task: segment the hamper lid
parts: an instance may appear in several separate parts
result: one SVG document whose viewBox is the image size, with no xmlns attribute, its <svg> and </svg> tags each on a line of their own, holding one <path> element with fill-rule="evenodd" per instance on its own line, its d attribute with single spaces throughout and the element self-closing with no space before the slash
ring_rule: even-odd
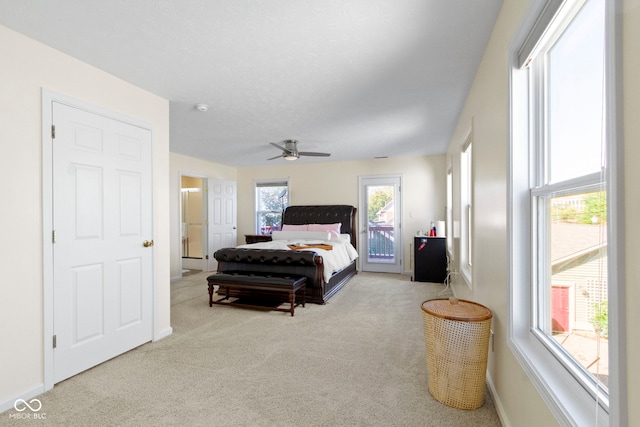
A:
<svg viewBox="0 0 640 427">
<path fill-rule="evenodd" d="M 425 301 L 422 305 L 422 310 L 434 316 L 450 320 L 472 322 L 484 321 L 488 319 L 492 318 L 492 312 L 486 307 L 480 304 L 471 301 L 463 300 L 459 300 L 455 298 L 447 299 L 436 299 Z"/>
</svg>

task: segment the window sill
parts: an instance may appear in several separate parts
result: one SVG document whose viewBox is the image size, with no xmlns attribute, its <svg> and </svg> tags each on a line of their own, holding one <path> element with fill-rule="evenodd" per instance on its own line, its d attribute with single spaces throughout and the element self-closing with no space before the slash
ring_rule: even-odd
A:
<svg viewBox="0 0 640 427">
<path fill-rule="evenodd" d="M 590 393 L 582 387 L 568 371 L 532 333 L 527 332 L 520 334 L 513 334 L 509 340 L 509 347 L 554 415 L 561 425 L 572 426 L 593 426 L 605 427 L 609 426 L 609 419 L 608 412 L 596 402 Z"/>
<path fill-rule="evenodd" d="M 461 275 L 463 278 L 469 289 L 472 290 L 472 276 L 471 269 L 467 267 L 468 268 L 461 268 Z"/>
</svg>

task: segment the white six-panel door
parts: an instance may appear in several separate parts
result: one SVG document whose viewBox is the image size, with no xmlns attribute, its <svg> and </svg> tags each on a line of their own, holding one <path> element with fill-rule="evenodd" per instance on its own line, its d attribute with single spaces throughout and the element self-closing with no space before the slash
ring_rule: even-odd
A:
<svg viewBox="0 0 640 427">
<path fill-rule="evenodd" d="M 153 264 L 151 152 L 151 131 L 65 105 L 54 101 L 51 109 L 56 133 L 53 142 L 53 225 L 55 240 L 53 244 L 53 310 L 55 342 L 54 357 L 54 382 L 58 382 L 151 340 L 153 323 Z"/>
<path fill-rule="evenodd" d="M 235 247 L 237 244 L 237 182 L 231 181 L 208 179 L 208 267 L 209 271 L 215 271 L 217 268 L 217 263 L 213 257 L 216 250 L 225 247 Z"/>
</svg>

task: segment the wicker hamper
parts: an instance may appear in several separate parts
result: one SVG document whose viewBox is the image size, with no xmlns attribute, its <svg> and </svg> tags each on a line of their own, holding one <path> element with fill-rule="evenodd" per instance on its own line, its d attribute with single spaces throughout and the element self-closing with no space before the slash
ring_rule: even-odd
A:
<svg viewBox="0 0 640 427">
<path fill-rule="evenodd" d="M 473 410 L 483 405 L 485 391 L 487 358 L 492 312 L 487 308 L 472 301 L 452 299 L 437 299 L 426 301 L 422 304 L 425 334 L 428 373 L 429 377 L 429 391 L 435 399 L 446 405 L 459 409 Z"/>
</svg>

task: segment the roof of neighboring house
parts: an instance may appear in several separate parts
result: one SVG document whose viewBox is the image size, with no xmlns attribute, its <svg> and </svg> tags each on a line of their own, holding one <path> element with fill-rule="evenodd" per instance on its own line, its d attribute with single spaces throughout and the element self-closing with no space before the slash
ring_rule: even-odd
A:
<svg viewBox="0 0 640 427">
<path fill-rule="evenodd" d="M 595 250 L 607 245 L 606 226 L 586 224 L 554 223 L 552 227 L 554 238 L 552 239 L 551 256 L 552 263 L 578 255 L 589 249 Z"/>
</svg>

